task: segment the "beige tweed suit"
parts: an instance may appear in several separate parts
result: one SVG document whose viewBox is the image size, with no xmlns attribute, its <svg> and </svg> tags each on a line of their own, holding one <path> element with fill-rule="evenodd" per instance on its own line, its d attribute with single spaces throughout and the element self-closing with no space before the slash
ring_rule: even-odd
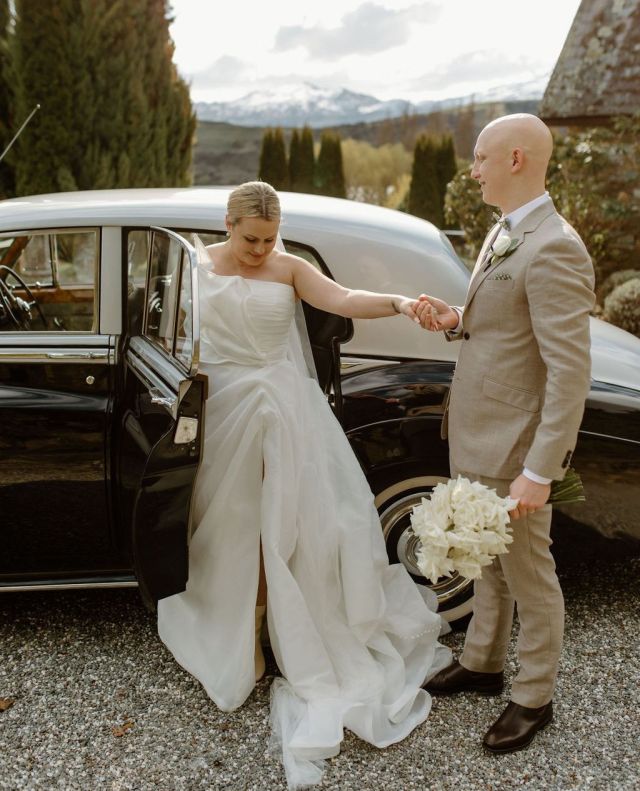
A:
<svg viewBox="0 0 640 791">
<path fill-rule="evenodd" d="M 562 479 L 573 452 L 590 382 L 589 313 L 593 305 L 594 267 L 580 238 L 549 201 L 533 210 L 508 234 L 520 243 L 511 254 L 490 264 L 486 253 L 498 230 L 494 228 L 488 236 L 471 279 L 459 330 L 447 337 L 462 342 L 442 431 L 449 434 L 451 472 L 494 486 L 502 497 L 508 493 L 510 483 L 526 468 L 546 478 Z M 540 707 L 553 697 L 563 633 L 564 605 L 550 548 L 551 506 L 512 522 L 514 541 L 508 554 L 498 557 L 476 583 L 474 611 L 460 663 L 472 671 L 497 672 L 503 669 L 516 602 L 520 623 L 518 643 L 519 672 L 513 683 L 511 699 L 523 706 Z"/>
</svg>

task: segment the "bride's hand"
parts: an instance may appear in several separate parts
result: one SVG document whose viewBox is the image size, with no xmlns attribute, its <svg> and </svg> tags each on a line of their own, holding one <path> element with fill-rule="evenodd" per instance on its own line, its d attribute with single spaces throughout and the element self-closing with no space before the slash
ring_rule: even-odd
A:
<svg viewBox="0 0 640 791">
<path fill-rule="evenodd" d="M 398 310 L 398 312 L 405 315 L 417 323 L 420 323 L 420 319 L 416 311 L 419 304 L 418 300 L 403 297 L 394 300 L 395 306 Z"/>
<path fill-rule="evenodd" d="M 433 331 L 438 331 L 455 328 L 458 324 L 460 320 L 459 314 L 445 302 L 443 300 L 423 294 L 421 294 L 415 311 L 423 328 Z"/>
</svg>

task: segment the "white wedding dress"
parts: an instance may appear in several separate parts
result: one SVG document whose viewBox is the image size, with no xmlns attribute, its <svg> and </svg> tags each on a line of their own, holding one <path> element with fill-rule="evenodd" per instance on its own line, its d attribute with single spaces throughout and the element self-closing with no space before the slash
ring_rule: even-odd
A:
<svg viewBox="0 0 640 791">
<path fill-rule="evenodd" d="M 294 289 L 286 284 L 218 275 L 200 266 L 201 371 L 209 376 L 204 452 L 194 502 L 195 533 L 190 545 L 189 579 L 186 591 L 158 602 L 158 634 L 180 664 L 200 681 L 209 696 L 223 710 L 234 710 L 246 700 L 254 686 L 254 618 L 259 569 L 259 546 L 262 541 L 268 596 L 268 624 L 271 646 L 283 677 L 273 680 L 271 699 L 272 743 L 281 753 L 290 788 L 321 781 L 323 759 L 338 754 L 344 726 L 374 746 L 383 747 L 402 739 L 427 718 L 431 700 L 420 684 L 451 661 L 449 651 L 437 643 L 442 621 L 429 607 L 402 565 L 389 565 L 372 493 L 344 434 L 317 383 L 300 365 Z"/>
</svg>

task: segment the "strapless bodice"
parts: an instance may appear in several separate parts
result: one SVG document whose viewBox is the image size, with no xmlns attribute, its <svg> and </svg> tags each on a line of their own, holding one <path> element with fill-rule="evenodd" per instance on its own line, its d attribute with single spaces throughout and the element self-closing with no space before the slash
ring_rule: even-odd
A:
<svg viewBox="0 0 640 791">
<path fill-rule="evenodd" d="M 279 362 L 286 357 L 295 304 L 295 292 L 292 286 L 278 282 L 248 279 L 241 276 L 224 276 L 216 274 L 204 266 L 199 266 L 200 344 L 200 360 L 205 363 L 223 363 L 228 362 L 252 366 L 263 366 Z"/>
</svg>

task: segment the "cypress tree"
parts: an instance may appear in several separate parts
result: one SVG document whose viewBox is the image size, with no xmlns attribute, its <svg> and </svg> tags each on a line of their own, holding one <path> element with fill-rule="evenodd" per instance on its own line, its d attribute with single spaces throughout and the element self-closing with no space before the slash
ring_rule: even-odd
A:
<svg viewBox="0 0 640 791">
<path fill-rule="evenodd" d="M 279 127 L 275 129 L 273 139 L 273 180 L 270 182 L 275 189 L 280 190 L 287 190 L 289 185 L 288 170 L 285 141 L 282 129 Z"/>
<path fill-rule="evenodd" d="M 313 193 L 314 189 L 315 156 L 313 134 L 311 128 L 305 124 L 300 137 L 300 163 L 298 177 L 298 191 L 308 193 Z"/>
<path fill-rule="evenodd" d="M 436 151 L 436 170 L 438 177 L 438 184 L 443 220 L 444 224 L 444 203 L 448 184 L 455 176 L 457 172 L 457 165 L 453 138 L 450 134 L 442 137 Z"/>
<path fill-rule="evenodd" d="M 259 168 L 259 178 L 272 185 L 276 190 L 288 189 L 288 169 L 284 137 L 281 127 L 274 130 L 267 129 L 263 137 Z"/>
<path fill-rule="evenodd" d="M 13 100 L 13 94 L 12 90 L 13 78 L 11 73 L 9 31 L 10 12 L 8 0 L 0 0 L 0 155 L 17 130 L 14 126 L 14 120 L 12 112 Z M 0 165 L 0 198 L 13 196 L 15 192 L 15 177 L 13 163 L 14 152 L 10 151 Z"/>
<path fill-rule="evenodd" d="M 270 179 L 272 172 L 273 150 L 273 131 L 267 128 L 263 134 L 259 162 L 258 179 L 271 183 Z"/>
<path fill-rule="evenodd" d="M 340 139 L 339 135 L 325 131 L 322 135 L 316 170 L 316 189 L 320 194 L 337 197 L 346 197 L 346 192 Z"/>
<path fill-rule="evenodd" d="M 289 187 L 291 191 L 300 192 L 299 183 L 299 177 L 301 162 L 301 145 L 300 136 L 297 129 L 293 129 L 289 149 Z"/>
<path fill-rule="evenodd" d="M 411 183 L 409 198 L 409 213 L 416 215 L 433 223 L 438 227 L 442 227 L 443 221 L 443 206 L 440 195 L 436 158 L 436 146 L 432 138 L 426 135 L 420 135 L 415 144 Z"/>
<path fill-rule="evenodd" d="M 173 63 L 173 45 L 170 39 L 167 0 L 59 0 L 52 4 L 16 0 L 16 22 L 13 50 L 17 80 L 16 115 L 23 118 L 38 101 L 43 107 L 21 137 L 16 172 L 18 194 L 63 190 L 136 186 L 178 186 L 190 183 L 191 151 L 195 122 L 186 84 L 181 80 Z"/>
</svg>

